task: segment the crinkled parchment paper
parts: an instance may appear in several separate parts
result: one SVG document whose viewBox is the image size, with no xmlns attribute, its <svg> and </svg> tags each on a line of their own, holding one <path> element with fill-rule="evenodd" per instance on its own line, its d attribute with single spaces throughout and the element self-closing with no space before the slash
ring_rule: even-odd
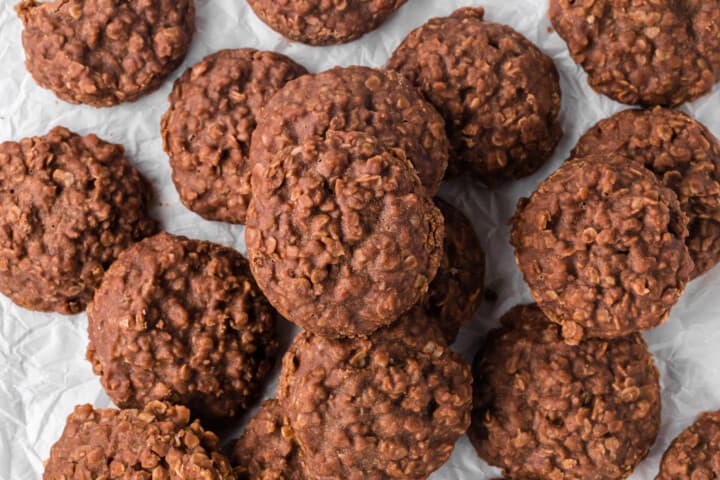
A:
<svg viewBox="0 0 720 480">
<path fill-rule="evenodd" d="M 12 8 L 16 0 L 0 0 L 0 141 L 44 134 L 58 123 L 82 134 L 95 133 L 107 140 L 125 145 L 129 159 L 154 183 L 157 197 L 153 211 L 168 232 L 211 240 L 245 250 L 243 227 L 205 221 L 182 207 L 173 186 L 167 158 L 162 149 L 159 131 L 160 118 L 168 106 L 166 98 L 177 75 L 206 55 L 223 48 L 252 47 L 285 53 L 315 72 L 338 65 L 382 66 L 407 33 L 433 16 L 445 16 L 460 6 L 483 5 L 489 20 L 510 24 L 554 58 L 561 75 L 563 98 L 561 117 L 565 136 L 551 162 L 534 176 L 490 192 L 464 179 L 444 185 L 441 194 L 471 217 L 488 255 L 487 286 L 498 295 L 497 302 L 485 302 L 469 327 L 464 329 L 455 347 L 471 361 L 480 336 L 498 323 L 497 319 L 514 304 L 531 300 L 513 258 L 507 223 L 519 197 L 530 193 L 566 157 L 579 136 L 595 122 L 625 107 L 597 94 L 587 86 L 584 73 L 572 62 L 561 39 L 551 31 L 546 14 L 548 0 L 411 0 L 380 29 L 351 44 L 320 49 L 286 41 L 258 20 L 244 0 L 196 0 L 198 31 L 185 63 L 159 91 L 135 103 L 101 110 L 59 102 L 52 93 L 38 87 L 24 68 L 20 35 L 22 27 Z M 76 404 L 89 402 L 101 408 L 112 405 L 84 358 L 87 339 L 85 314 L 72 317 L 28 312 L 0 297 L 0 478 L 6 480 L 40 479 L 43 461 L 62 431 L 65 419 Z M 703 410 L 720 408 L 720 267 L 692 282 L 666 324 L 645 335 L 661 372 L 663 389 L 663 414 L 660 438 L 646 461 L 639 466 L 632 479 L 653 479 L 660 457 L 670 441 Z M 450 462 L 434 475 L 432 479 L 459 480 L 490 478 L 499 473 L 477 458 L 467 438 L 461 439 Z M 720 136 L 720 88 L 712 94 L 683 108 Z M 226 438 L 239 434 L 241 424 L 220 432 Z M 265 395 L 273 396 L 276 383 L 269 381 Z M 285 336 L 288 340 L 293 329 L 285 325 Z"/>
</svg>

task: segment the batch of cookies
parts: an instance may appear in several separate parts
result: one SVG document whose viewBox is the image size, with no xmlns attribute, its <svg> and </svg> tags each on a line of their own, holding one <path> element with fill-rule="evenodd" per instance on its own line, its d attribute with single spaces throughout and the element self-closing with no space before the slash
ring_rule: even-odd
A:
<svg viewBox="0 0 720 480">
<path fill-rule="evenodd" d="M 461 8 L 448 17 L 432 19 L 405 37 L 384 68 L 346 67 L 313 74 L 284 54 L 248 49 L 222 50 L 186 70 L 176 81 L 159 129 L 181 203 L 205 219 L 245 225 L 247 259 L 231 248 L 165 233 L 148 213 L 153 188 L 127 160 L 122 146 L 57 127 L 44 136 L 0 144 L 0 291 L 22 308 L 67 314 L 88 312 L 87 358 L 118 410 L 77 406 L 45 465 L 44 479 L 425 479 L 442 466 L 466 431 L 479 456 L 512 479 L 623 479 L 646 457 L 658 435 L 661 411 L 659 374 L 640 332 L 664 323 L 689 282 L 720 262 L 720 144 L 703 124 L 672 108 L 707 94 L 720 79 L 720 0 L 550 0 L 550 20 L 597 92 L 642 109 L 625 110 L 595 125 L 581 138 L 569 158 L 529 198 L 521 200 L 511 221 L 516 258 L 537 304 L 513 307 L 484 339 L 472 368 L 449 347 L 476 310 L 483 295 L 485 257 L 471 224 L 455 207 L 435 197 L 444 178 L 472 177 L 480 188 L 492 188 L 535 173 L 552 155 L 561 139 L 559 74 L 551 58 L 509 26 L 485 21 L 483 8 Z M 37 83 L 67 102 L 104 107 L 135 101 L 159 87 L 184 60 L 196 26 L 194 0 L 24 0 L 15 7 L 25 26 L 22 36 L 27 68 Z M 288 39 L 314 46 L 347 43 L 374 29 L 410 0 L 247 0 L 257 16 Z M 720 413 L 707 413 L 675 440 L 663 458 L 659 479 L 720 479 Z M 277 322 L 283 317 L 302 328 L 283 358 L 276 398 L 264 402 L 239 439 L 223 452 L 218 437 L 204 428 L 234 421 L 255 406 L 279 353 Z"/>
</svg>

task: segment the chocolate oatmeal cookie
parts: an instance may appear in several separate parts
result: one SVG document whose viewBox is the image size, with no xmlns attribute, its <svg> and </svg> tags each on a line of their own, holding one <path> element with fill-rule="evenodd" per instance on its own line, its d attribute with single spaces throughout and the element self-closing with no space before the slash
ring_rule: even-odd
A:
<svg viewBox="0 0 720 480">
<path fill-rule="evenodd" d="M 277 395 L 289 418 L 294 437 L 300 446 L 305 467 L 310 478 L 347 479 L 424 479 L 448 460 L 456 442 L 468 427 L 470 420 L 472 386 L 470 369 L 461 357 L 446 347 L 440 332 L 418 308 L 393 325 L 367 338 L 335 340 L 303 332 L 297 337 L 284 358 Z"/>
<path fill-rule="evenodd" d="M 660 391 L 658 371 L 642 337 L 636 334 L 612 340 L 587 339 L 572 347 L 563 341 L 560 327 L 547 319 L 536 305 L 514 307 L 501 319 L 502 327 L 489 333 L 474 362 L 474 403 L 469 437 L 479 456 L 491 464 L 503 468 L 506 478 L 587 479 L 625 479 L 647 455 L 657 436 L 660 424 Z"/>
<path fill-rule="evenodd" d="M 15 8 L 25 26 L 22 39 L 26 55 L 26 67 L 39 85 L 53 91 L 60 99 L 72 103 L 81 103 L 99 107 L 106 107 L 136 100 L 160 87 L 165 78 L 181 64 L 186 54 L 195 29 L 195 17 L 194 0 L 57 0 L 49 2 L 38 2 L 34 0 L 23 0 Z"/>
<path fill-rule="evenodd" d="M 449 147 L 442 117 L 399 73 L 355 66 L 347 68 L 337 68 L 315 75 L 307 75 L 289 82 L 268 103 L 253 135 L 250 156 L 252 163 L 270 164 L 277 153 L 285 148 L 298 146 L 315 137 L 324 137 L 328 131 L 356 131 L 375 136 L 388 148 L 402 148 L 415 167 L 423 184 L 431 195 L 436 194 L 447 167 Z"/>
<path fill-rule="evenodd" d="M 402 148 L 389 149 L 367 134 L 358 132 L 328 132 L 325 138 L 308 139 L 300 146 L 289 146 L 274 156 L 274 161 L 254 166 L 252 177 L 253 194 L 247 217 L 246 241 L 251 269 L 258 284 L 270 301 L 287 319 L 315 333 L 330 336 L 349 336 L 366 335 L 392 322 L 418 302 L 435 276 L 442 255 L 443 217 L 425 192 L 416 173 Z"/>
<path fill-rule="evenodd" d="M 110 398 L 122 408 L 141 406 L 152 400 L 162 400 L 189 406 L 195 415 L 206 418 L 233 416 L 245 409 L 256 399 L 261 383 L 273 365 L 276 350 L 275 313 L 255 285 L 244 257 L 231 248 L 162 233 L 137 244 L 121 254 L 108 271 L 88 310 L 89 342 L 87 356 Z"/>
<path fill-rule="evenodd" d="M 288 39 L 311 45 L 327 45 L 340 44 L 352 41 L 377 28 L 408 0 L 348 0 L 338 1 L 316 0 L 247 0 L 250 5 L 259 18 L 273 29 Z"/>
<path fill-rule="evenodd" d="M 483 8 L 461 8 L 446 18 L 436 18 L 410 33 L 391 58 L 387 66 L 404 74 L 443 115 L 454 152 L 449 168 L 451 174 L 460 175 L 469 173 L 490 186 L 532 174 L 548 160 L 562 137 L 558 116 L 561 100 L 558 72 L 552 60 L 522 35 L 508 26 L 483 21 Z"/>
<path fill-rule="evenodd" d="M 220 50 L 187 70 L 177 81 L 169 98 L 170 108 L 163 118 L 161 127 L 164 148 L 170 158 L 174 183 L 185 206 L 207 219 L 235 223 L 244 223 L 250 196 L 250 168 L 248 158 L 251 136 L 256 124 L 256 118 L 268 99 L 288 81 L 307 73 L 305 69 L 284 55 L 250 49 Z"/>
<path fill-rule="evenodd" d="M 469 323 L 481 300 L 484 283 L 485 265 L 485 254 L 470 222 L 460 211 L 441 199 L 435 199 L 435 203 L 443 214 L 445 227 L 444 253 L 435 278 L 430 284 L 428 292 L 422 297 L 420 304 L 428 315 L 437 321 L 448 344 L 454 343 L 461 327 Z"/>
<path fill-rule="evenodd" d="M 516 258 L 535 299 L 550 319 L 562 325 L 563 335 L 568 342 L 576 343 L 584 337 L 614 338 L 654 327 L 664 322 L 683 291 L 693 269 L 693 263 L 685 245 L 687 220 L 674 193 L 663 185 L 649 170 L 625 157 L 607 153 L 568 161 L 540 185 L 529 199 L 521 199 L 514 217 L 511 241 L 516 250 Z"/>
<path fill-rule="evenodd" d="M 700 415 L 694 424 L 681 433 L 672 443 L 664 455 L 660 467 L 660 472 L 655 480 L 680 480 L 715 479 L 720 478 L 720 412 L 707 412 Z"/>
<path fill-rule="evenodd" d="M 623 103 L 630 104 L 675 106 L 695 99 L 709 92 L 720 76 L 720 0 L 600 0 L 594 1 L 550 0 L 549 16 L 558 34 L 565 40 L 574 59 L 588 74 L 588 81 L 595 90 Z"/>
<path fill-rule="evenodd" d="M 99 479 L 115 480 L 136 479 L 170 480 L 193 479 L 235 480 L 228 460 L 218 450 L 218 438 L 212 433 L 203 429 L 198 421 L 190 422 L 190 411 L 184 407 L 155 401 L 149 403 L 141 410 L 93 409 L 92 405 L 79 405 L 68 418 L 65 429 L 61 437 L 52 448 L 43 475 L 43 480 L 76 480 Z"/>
<path fill-rule="evenodd" d="M 693 277 L 700 275 L 720 262 L 720 143 L 702 124 L 683 113 L 658 107 L 650 110 L 625 110 L 599 122 L 582 137 L 573 151 L 574 156 L 582 156 L 590 154 L 618 153 L 641 162 L 678 195 L 681 207 L 689 220 L 688 227 L 690 234 L 686 242 L 695 265 Z"/>
<path fill-rule="evenodd" d="M 101 280 L 105 271 L 121 252 L 135 242 L 157 231 L 157 223 L 148 217 L 147 208 L 152 195 L 150 185 L 126 160 L 123 147 L 105 142 L 94 135 L 82 137 L 62 127 L 56 127 L 43 137 L 35 137 L 0 144 L 0 291 L 18 305 L 33 310 L 73 314 L 83 311 Z"/>
<path fill-rule="evenodd" d="M 264 402 L 258 412 L 249 422 L 242 437 L 233 445 L 231 459 L 236 474 L 239 480 L 307 480 L 300 457 L 299 449 L 293 437 L 293 432 L 284 409 L 277 399 L 272 399 Z"/>
</svg>

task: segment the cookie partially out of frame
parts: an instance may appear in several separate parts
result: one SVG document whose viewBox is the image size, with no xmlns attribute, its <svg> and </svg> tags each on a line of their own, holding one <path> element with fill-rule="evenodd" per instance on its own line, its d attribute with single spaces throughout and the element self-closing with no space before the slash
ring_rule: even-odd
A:
<svg viewBox="0 0 720 480">
<path fill-rule="evenodd" d="M 655 480 L 680 480 L 713 479 L 720 478 L 720 412 L 705 412 L 698 417 L 695 422 L 678 436 L 672 443 L 663 456 L 660 467 L 660 472 Z"/>
</svg>

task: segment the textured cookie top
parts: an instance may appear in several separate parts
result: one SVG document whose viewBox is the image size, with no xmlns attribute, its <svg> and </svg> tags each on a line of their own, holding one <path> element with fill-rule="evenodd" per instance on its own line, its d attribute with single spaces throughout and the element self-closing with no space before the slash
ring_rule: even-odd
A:
<svg viewBox="0 0 720 480">
<path fill-rule="evenodd" d="M 58 0 L 40 3 L 33 0 L 24 0 L 15 7 L 25 26 L 22 38 L 26 56 L 26 67 L 38 84 L 53 91 L 62 100 L 73 103 L 82 103 L 98 107 L 105 107 L 132 101 L 158 88 L 167 76 L 183 61 L 195 29 L 195 12 L 193 0 Z"/>
<path fill-rule="evenodd" d="M 443 255 L 436 276 L 429 286 L 428 292 L 421 299 L 420 304 L 428 315 L 437 322 L 448 344 L 453 344 L 461 327 L 469 323 L 482 298 L 485 269 L 485 254 L 470 222 L 460 211 L 448 203 L 436 198 L 435 203 L 444 217 L 445 235 L 443 246 Z"/>
<path fill-rule="evenodd" d="M 152 400 L 164 400 L 190 407 L 195 415 L 206 418 L 232 416 L 249 407 L 256 398 L 262 381 L 273 365 L 277 344 L 274 327 L 275 313 L 255 285 L 244 257 L 230 248 L 162 233 L 135 245 L 123 253 L 108 271 L 88 310 L 89 343 L 87 355 L 110 398 L 120 407 L 136 407 Z"/>
<path fill-rule="evenodd" d="M 503 468 L 506 478 L 620 479 L 627 477 L 648 452 L 656 439 L 660 423 L 660 396 L 659 375 L 645 343 L 639 333 L 613 340 L 589 339 L 571 347 L 563 341 L 560 327 L 550 322 L 535 305 L 514 307 L 501 319 L 502 327 L 489 333 L 474 362 L 474 405 L 469 436 L 479 455 L 491 464 Z"/>
<path fill-rule="evenodd" d="M 720 176 L 720 145 L 715 137 L 700 123 L 682 112 L 657 107 L 650 110 L 625 110 L 599 122 L 582 137 L 575 148 L 573 155 L 578 156 L 593 154 L 616 153 L 639 161 L 676 193 L 682 209 L 689 219 L 687 245 L 695 264 L 694 277 L 702 274 L 720 261 Z"/>
<path fill-rule="evenodd" d="M 335 479 L 423 479 L 447 461 L 457 441 L 469 426 L 472 394 L 470 369 L 460 356 L 446 348 L 441 334 L 419 308 L 393 325 L 365 339 L 334 340 L 304 332 L 297 337 L 284 358 L 277 397 L 285 407 L 294 435 L 302 450 L 302 457 L 309 477 Z"/>
<path fill-rule="evenodd" d="M 190 413 L 187 408 L 156 401 L 148 404 L 141 410 L 93 409 L 92 405 L 79 405 L 68 418 L 65 429 L 61 437 L 52 448 L 43 476 L 43 480 L 130 479 L 176 480 L 186 479 L 235 480 L 228 460 L 217 451 L 218 439 L 213 433 L 204 430 L 198 421 L 190 422 Z"/>
<path fill-rule="evenodd" d="M 231 460 L 239 480 L 306 480 L 300 456 L 299 449 L 293 437 L 293 432 L 284 409 L 278 400 L 272 399 L 264 402 L 258 412 L 249 422 L 242 437 L 233 446 Z"/>
<path fill-rule="evenodd" d="M 301 145 L 313 137 L 324 137 L 328 131 L 363 132 L 376 137 L 389 148 L 402 148 L 415 167 L 423 184 L 431 196 L 436 193 L 447 166 L 449 146 L 442 118 L 436 110 L 422 98 L 406 79 L 396 72 L 377 70 L 365 67 L 337 68 L 315 75 L 307 75 L 289 82 L 268 103 L 253 135 L 251 147 L 251 162 L 269 164 L 278 152 L 287 147 Z"/>
<path fill-rule="evenodd" d="M 647 169 L 627 158 L 608 154 L 569 160 L 540 185 L 529 199 L 521 199 L 514 217 L 511 241 L 516 250 L 516 258 L 535 299 L 550 319 L 561 324 L 566 341 L 575 343 L 584 337 L 612 338 L 655 327 L 666 320 L 672 307 L 683 292 L 694 265 L 685 246 L 687 220 L 674 193 L 666 187 Z"/>
<path fill-rule="evenodd" d="M 387 66 L 404 74 L 444 116 L 448 136 L 456 155 L 451 158 L 450 171 L 454 176 L 469 173 L 490 185 L 532 174 L 551 156 L 563 134 L 558 120 L 561 98 L 558 73 L 552 60 L 522 35 L 508 26 L 483 21 L 484 10 L 480 8 L 462 8 L 446 18 L 436 18 L 410 33 L 396 51 Z"/>
<path fill-rule="evenodd" d="M 694 424 L 681 433 L 672 443 L 664 455 L 660 467 L 660 472 L 655 480 L 681 480 L 714 479 L 720 477 L 720 412 L 707 412 L 700 415 Z"/>
<path fill-rule="evenodd" d="M 307 73 L 305 69 L 284 55 L 250 49 L 221 50 L 209 56 L 185 72 L 177 81 L 169 98 L 170 108 L 163 118 L 161 127 L 164 147 L 170 158 L 174 182 L 184 205 L 207 219 L 235 223 L 244 223 L 251 192 L 250 179 L 251 169 L 248 162 L 251 136 L 256 124 L 256 118 L 269 98 L 288 81 Z"/>
<path fill-rule="evenodd" d="M 329 45 L 349 42 L 377 28 L 390 15 L 400 8 L 408 0 L 348 0 L 338 1 L 316 0 L 247 0 L 259 18 L 276 31 L 289 39 L 312 45 Z"/>
<path fill-rule="evenodd" d="M 274 156 L 271 162 L 255 165 L 252 178 L 253 195 L 248 213 L 246 239 L 249 260 L 254 277 L 270 301 L 287 319 L 315 333 L 331 336 L 349 336 L 366 335 L 392 322 L 412 307 L 427 290 L 436 273 L 442 253 L 443 221 L 440 213 L 427 196 L 414 169 L 400 148 L 387 149 L 373 137 L 359 132 L 329 132 L 325 139 L 311 139 L 298 147 L 288 147 Z"/>
<path fill-rule="evenodd" d="M 26 138 L 18 142 L 0 143 L 0 291 L 16 303 L 28 309 L 72 314 L 84 311 L 104 273 L 120 252 L 136 241 L 155 232 L 158 226 L 146 213 L 151 196 L 150 186 L 126 160 L 123 147 L 105 142 L 94 135 L 83 137 L 57 126 L 45 136 Z"/>
<path fill-rule="evenodd" d="M 720 0 L 551 0 L 549 15 L 555 29 L 566 42 L 572 56 L 587 72 L 590 85 L 597 91 L 623 103 L 632 104 L 675 106 L 695 99 L 709 92 L 720 76 Z"/>
</svg>

